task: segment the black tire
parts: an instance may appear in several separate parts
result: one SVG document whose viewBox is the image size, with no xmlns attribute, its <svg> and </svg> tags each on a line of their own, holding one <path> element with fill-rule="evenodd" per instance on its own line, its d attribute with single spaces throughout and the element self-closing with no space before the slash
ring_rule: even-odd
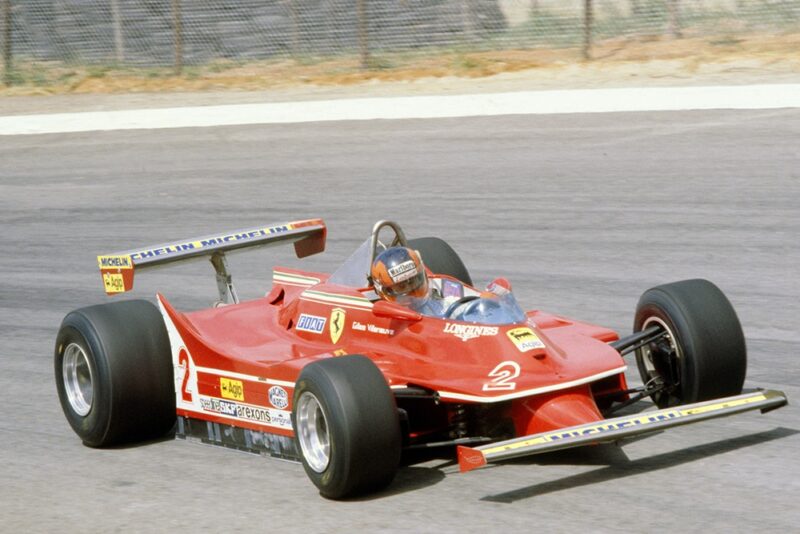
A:
<svg viewBox="0 0 800 534">
<path fill-rule="evenodd" d="M 638 302 L 634 323 L 634 333 L 656 324 L 666 329 L 669 335 L 636 351 L 637 364 L 643 381 L 662 380 L 667 384 L 667 389 L 652 396 L 655 403 L 662 408 L 739 394 L 744 382 L 747 364 L 745 340 L 738 317 L 729 301 L 718 287 L 706 280 L 694 279 L 657 286 L 645 292 Z"/>
<path fill-rule="evenodd" d="M 304 368 L 297 382 L 294 397 L 292 420 L 297 444 L 306 473 L 325 498 L 339 499 L 382 489 L 392 481 L 398 468 L 401 452 L 401 439 L 399 419 L 394 397 L 383 375 L 371 360 L 361 355 L 350 355 L 313 362 Z M 324 447 L 327 442 L 327 454 Z"/>
<path fill-rule="evenodd" d="M 168 336 L 160 313 L 154 305 L 144 300 L 130 300 L 82 308 L 71 312 L 64 318 L 57 337 L 55 349 L 55 376 L 60 403 L 68 422 L 85 444 L 98 447 L 162 437 L 173 427 L 176 418 L 173 370 Z"/>
<path fill-rule="evenodd" d="M 409 240 L 409 244 L 410 248 L 417 250 L 421 255 L 423 263 L 435 274 L 441 274 L 451 276 L 470 286 L 473 284 L 470 274 L 457 253 L 452 249 L 448 243 L 441 239 L 434 237 L 424 237 Z"/>
</svg>

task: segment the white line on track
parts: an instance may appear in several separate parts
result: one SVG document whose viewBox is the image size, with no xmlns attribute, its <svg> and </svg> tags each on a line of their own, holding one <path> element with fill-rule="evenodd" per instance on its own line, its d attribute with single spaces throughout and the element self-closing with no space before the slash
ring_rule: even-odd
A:
<svg viewBox="0 0 800 534">
<path fill-rule="evenodd" d="M 597 89 L 585 90 L 536 91 L 445 96 L 417 96 L 229 105 L 10 116 L 0 117 L 0 135 L 16 135 L 117 130 L 203 127 L 239 125 L 296 123 L 353 120 L 446 118 L 524 114 L 542 114 L 737 109 L 800 108 L 800 84 L 775 84 L 769 85 Z"/>
</svg>

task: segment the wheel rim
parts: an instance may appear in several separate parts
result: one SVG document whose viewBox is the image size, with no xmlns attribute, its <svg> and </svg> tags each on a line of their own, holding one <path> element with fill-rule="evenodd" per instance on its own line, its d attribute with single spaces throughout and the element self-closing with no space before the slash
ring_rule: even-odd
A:
<svg viewBox="0 0 800 534">
<path fill-rule="evenodd" d="M 316 397 L 311 392 L 303 392 L 300 397 L 296 409 L 296 419 L 297 433 L 303 456 L 311 470 L 321 474 L 328 466 L 330 459 L 330 440 L 327 421 L 325 413 Z"/>
<path fill-rule="evenodd" d="M 642 326 L 642 331 L 656 324 L 665 331 L 665 335 L 659 341 L 646 345 L 640 349 L 645 372 L 648 382 L 657 379 L 662 380 L 666 386 L 665 390 L 652 396 L 658 405 L 673 405 L 680 400 L 681 373 L 683 356 L 682 351 L 670 326 L 661 318 L 651 316 L 646 319 Z"/>
<path fill-rule="evenodd" d="M 93 399 L 93 381 L 92 370 L 87 356 L 82 347 L 75 343 L 71 343 L 65 348 L 62 367 L 63 381 L 68 401 L 73 411 L 80 416 L 86 416 L 91 410 Z"/>
</svg>

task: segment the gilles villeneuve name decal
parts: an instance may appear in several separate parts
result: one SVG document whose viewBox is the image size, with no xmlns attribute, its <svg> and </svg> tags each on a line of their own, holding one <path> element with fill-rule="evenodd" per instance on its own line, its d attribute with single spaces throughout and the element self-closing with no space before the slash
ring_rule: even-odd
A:
<svg viewBox="0 0 800 534">
<path fill-rule="evenodd" d="M 498 334 L 499 328 L 495 327 L 475 325 L 467 325 L 451 323 L 446 323 L 443 332 L 455 335 L 457 337 L 465 341 L 483 336 L 494 336 Z"/>
</svg>

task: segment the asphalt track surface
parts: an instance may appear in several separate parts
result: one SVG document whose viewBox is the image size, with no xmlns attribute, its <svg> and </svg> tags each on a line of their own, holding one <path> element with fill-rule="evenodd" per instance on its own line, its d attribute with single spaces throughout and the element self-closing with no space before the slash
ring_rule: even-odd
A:
<svg viewBox="0 0 800 534">
<path fill-rule="evenodd" d="M 52 367 L 53 344 L 61 318 L 73 308 L 106 301 L 95 265 L 95 254 L 269 222 L 322 215 L 330 226 L 328 252 L 300 262 L 288 250 L 270 249 L 231 257 L 234 278 L 244 298 L 256 297 L 268 288 L 272 264 L 331 270 L 359 243 L 378 218 L 396 218 L 411 236 L 439 235 L 458 249 L 479 284 L 499 275 L 509 277 L 522 304 L 630 331 L 635 303 L 644 289 L 663 282 L 699 276 L 717 282 L 737 308 L 750 348 L 747 386 L 783 389 L 794 403 L 800 399 L 800 272 L 800 144 L 800 109 L 491 117 L 462 119 L 375 121 L 5 137 L 0 145 L 0 340 L 0 451 L 3 481 L 0 487 L 0 530 L 7 531 L 303 531 L 493 532 L 498 531 L 794 531 L 800 523 L 800 410 L 794 405 L 764 415 L 752 413 L 679 428 L 618 447 L 612 445 L 538 456 L 461 475 L 444 459 L 403 467 L 388 491 L 355 501 L 333 502 L 320 498 L 299 465 L 173 439 L 103 451 L 84 447 L 66 423 L 57 400 Z M 183 310 L 207 306 L 216 296 L 211 267 L 201 262 L 140 275 L 133 296 L 151 298 L 158 289 Z M 633 365 L 628 378 L 638 383 Z"/>
</svg>

